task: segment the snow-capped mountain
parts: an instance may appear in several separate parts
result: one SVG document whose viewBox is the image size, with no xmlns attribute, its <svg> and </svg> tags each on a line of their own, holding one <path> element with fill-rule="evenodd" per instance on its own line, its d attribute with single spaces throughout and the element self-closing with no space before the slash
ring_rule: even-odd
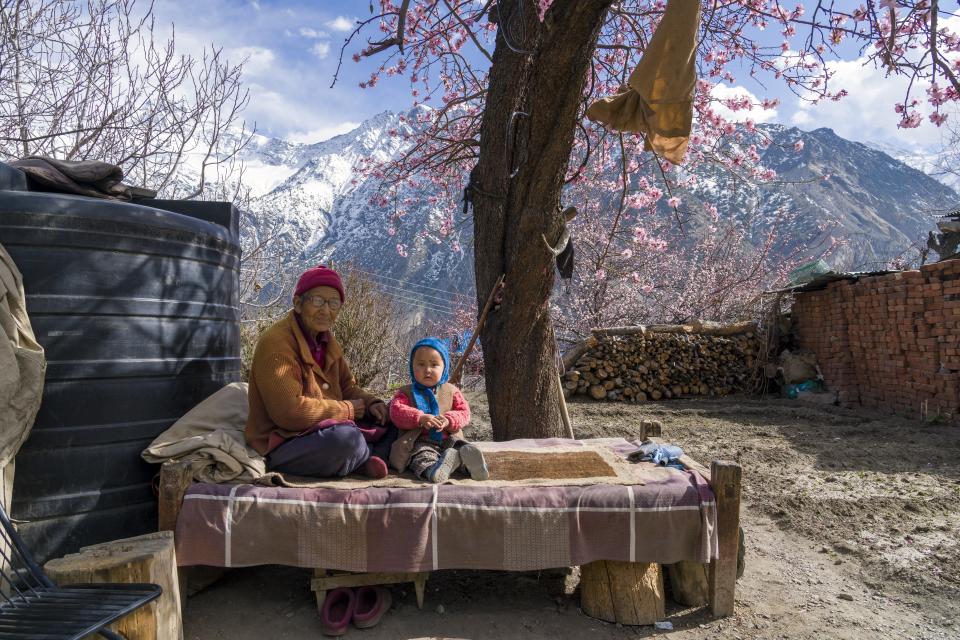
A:
<svg viewBox="0 0 960 640">
<path fill-rule="evenodd" d="M 300 144 L 258 135 L 243 152 L 244 180 L 254 195 L 244 218 L 245 247 L 272 240 L 290 274 L 321 261 L 351 262 L 363 269 L 409 285 L 468 293 L 472 288 L 472 227 L 459 210 L 450 211 L 436 203 L 436 186 L 428 185 L 416 193 L 406 186 L 396 198 L 376 202 L 381 185 L 377 178 L 364 179 L 356 169 L 366 160 L 380 161 L 397 156 L 404 148 L 403 132 L 409 132 L 414 115 L 383 112 L 349 132 L 315 144 Z M 960 203 L 957 193 L 932 178 L 877 149 L 840 138 L 827 128 L 808 132 L 777 125 L 763 125 L 762 133 L 774 142 L 760 151 L 762 165 L 775 170 L 780 178 L 775 182 L 759 186 L 733 182 L 716 168 L 706 166 L 696 169 L 698 181 L 681 195 L 693 211 L 713 203 L 723 216 L 747 216 L 758 233 L 776 220 L 779 211 L 788 211 L 792 226 L 786 232 L 795 246 L 816 245 L 826 234 L 849 239 L 848 246 L 836 259 L 835 268 L 868 268 L 894 256 L 934 227 L 933 216 Z M 795 151 L 796 142 L 803 142 L 802 151 Z"/>
<path fill-rule="evenodd" d="M 380 275 L 397 285 L 399 280 L 412 283 L 407 288 L 438 287 L 445 290 L 468 293 L 472 288 L 472 235 L 456 222 L 462 217 L 438 205 L 430 192 L 413 193 L 410 187 L 402 187 L 396 195 L 383 200 L 382 180 L 362 177 L 358 168 L 366 161 L 380 162 L 397 156 L 404 149 L 404 134 L 412 131 L 410 123 L 415 113 L 405 116 L 384 112 L 366 121 L 352 131 L 315 144 L 300 144 L 257 136 L 241 154 L 253 199 L 244 215 L 245 247 L 271 240 L 291 273 L 298 272 L 305 266 L 325 261 L 348 262 L 359 268 Z"/>
<path fill-rule="evenodd" d="M 865 143 L 868 147 L 878 150 L 913 168 L 917 169 L 941 182 L 954 190 L 960 190 L 960 177 L 957 173 L 946 170 L 942 156 L 936 153 L 928 151 L 907 149 L 879 141 L 873 141 Z"/>
</svg>

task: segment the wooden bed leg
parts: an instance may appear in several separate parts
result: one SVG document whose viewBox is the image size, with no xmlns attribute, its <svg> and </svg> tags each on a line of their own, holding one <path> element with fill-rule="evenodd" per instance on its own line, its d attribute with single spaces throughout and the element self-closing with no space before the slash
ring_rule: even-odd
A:
<svg viewBox="0 0 960 640">
<path fill-rule="evenodd" d="M 170 531 L 175 533 L 177 521 L 185 493 L 194 480 L 190 464 L 170 460 L 161 466 L 158 502 L 158 531 Z M 180 602 L 219 580 L 226 572 L 226 568 L 207 566 L 187 566 L 178 568 L 178 578 L 180 593 Z"/>
<path fill-rule="evenodd" d="M 415 590 L 418 609 L 422 610 L 424 603 L 426 581 L 429 574 L 426 571 L 418 575 L 414 581 Z"/>
<path fill-rule="evenodd" d="M 327 591 L 326 589 L 318 589 L 314 591 L 316 600 L 318 616 L 322 616 L 322 608 L 326 597 Z M 325 578 L 328 574 L 326 569 L 314 568 L 314 578 Z"/>
<path fill-rule="evenodd" d="M 188 464 L 180 462 L 170 461 L 161 465 L 158 501 L 158 531 L 168 531 L 175 532 L 177 519 L 186 490 L 192 482 L 192 470 Z M 181 606 L 188 596 L 188 579 L 186 569 L 178 569 L 178 583 Z"/>
<path fill-rule="evenodd" d="M 160 477 L 158 515 L 158 531 L 175 531 L 177 519 L 186 490 L 192 482 L 192 470 L 188 464 L 180 462 L 166 462 L 161 466 Z"/>
<path fill-rule="evenodd" d="M 742 470 L 738 463 L 727 461 L 715 461 L 711 463 L 710 482 L 716 499 L 717 511 L 717 529 L 719 558 L 711 562 L 709 569 L 709 599 L 712 614 L 716 617 L 725 617 L 734 614 L 735 593 L 739 540 L 739 518 Z"/>
<path fill-rule="evenodd" d="M 673 599 L 677 602 L 686 606 L 701 607 L 709 605 L 709 565 L 692 561 L 680 561 L 667 567 Z"/>
</svg>

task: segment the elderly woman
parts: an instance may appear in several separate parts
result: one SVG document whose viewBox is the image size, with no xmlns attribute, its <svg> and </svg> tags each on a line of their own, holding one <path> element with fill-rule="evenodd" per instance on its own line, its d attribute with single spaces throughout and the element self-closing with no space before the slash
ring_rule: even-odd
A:
<svg viewBox="0 0 960 640">
<path fill-rule="evenodd" d="M 248 443 L 267 458 L 268 469 L 300 475 L 325 477 L 342 476 L 358 471 L 375 478 L 386 477 L 390 442 L 395 438 L 395 427 L 387 437 L 382 426 L 386 424 L 388 410 L 383 401 L 358 386 L 338 344 L 330 331 L 344 300 L 344 291 L 339 275 L 328 267 L 318 266 L 305 271 L 299 278 L 294 293 L 292 311 L 262 334 L 255 349 L 249 384 L 249 413 L 245 432 Z M 369 426 L 355 424 L 363 419 Z"/>
</svg>

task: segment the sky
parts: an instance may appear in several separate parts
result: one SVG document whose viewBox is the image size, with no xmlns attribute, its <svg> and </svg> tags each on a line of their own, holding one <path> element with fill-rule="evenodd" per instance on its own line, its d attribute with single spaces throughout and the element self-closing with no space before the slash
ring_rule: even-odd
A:
<svg viewBox="0 0 960 640">
<path fill-rule="evenodd" d="M 370 0 L 155 0 L 158 31 L 174 26 L 178 51 L 199 56 L 207 45 L 221 46 L 230 60 L 246 60 L 243 77 L 251 95 L 245 118 L 262 134 L 305 143 L 316 142 L 350 130 L 366 119 L 385 110 L 400 111 L 410 108 L 411 100 L 408 82 L 399 78 L 382 78 L 372 90 L 358 87 L 376 67 L 368 58 L 356 64 L 350 57 L 358 48 L 352 44 L 346 51 L 338 82 L 331 88 L 342 45 L 359 18 L 370 16 Z M 903 99 L 906 79 L 889 77 L 850 51 L 848 59 L 833 63 L 835 88 L 846 88 L 850 95 L 840 101 L 811 105 L 788 92 L 780 82 L 769 82 L 766 90 L 747 78 L 742 86 L 719 89 L 724 94 L 747 91 L 757 98 L 780 97 L 780 106 L 773 112 L 754 111 L 749 115 L 759 122 L 775 122 L 808 130 L 829 127 L 842 137 L 863 142 L 880 142 L 911 151 L 936 151 L 940 146 L 942 132 L 927 121 L 918 129 L 897 129 L 899 118 L 892 105 Z"/>
</svg>

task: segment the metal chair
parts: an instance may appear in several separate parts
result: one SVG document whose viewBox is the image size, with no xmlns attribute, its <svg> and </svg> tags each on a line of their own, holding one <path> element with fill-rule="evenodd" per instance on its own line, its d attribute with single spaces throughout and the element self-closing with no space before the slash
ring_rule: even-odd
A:
<svg viewBox="0 0 960 640">
<path fill-rule="evenodd" d="M 0 505 L 0 639 L 33 640 L 75 640 L 96 632 L 110 640 L 123 640 L 123 636 L 104 628 L 110 624 L 160 596 L 163 588 L 153 584 L 84 584 L 59 587 L 50 580 L 33 558 L 14 528 L 2 505 Z"/>
</svg>

